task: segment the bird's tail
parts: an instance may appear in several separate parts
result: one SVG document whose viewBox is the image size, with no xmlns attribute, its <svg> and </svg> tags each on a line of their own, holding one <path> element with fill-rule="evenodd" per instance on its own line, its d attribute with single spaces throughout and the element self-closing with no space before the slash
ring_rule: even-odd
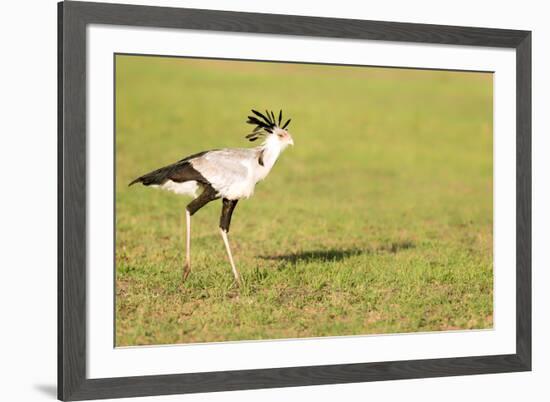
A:
<svg viewBox="0 0 550 402">
<path fill-rule="evenodd" d="M 168 166 L 156 170 L 139 177 L 130 182 L 128 186 L 130 186 L 137 183 L 141 183 L 146 186 L 153 185 L 161 185 L 167 181 L 170 177 L 173 172 L 174 168 L 173 166 Z"/>
<path fill-rule="evenodd" d="M 137 183 L 142 182 L 142 177 L 138 177 L 140 178 L 137 178 L 132 181 L 128 184 L 128 186 L 132 186 L 132 185 Z"/>
<path fill-rule="evenodd" d="M 189 162 L 190 159 L 202 154 L 196 154 L 171 165 L 160 168 L 139 177 L 130 182 L 129 186 L 137 183 L 141 183 L 146 186 L 155 185 L 162 185 L 169 180 L 179 183 L 190 181 L 197 181 L 202 183 L 206 182 L 203 176 L 196 170 L 193 167 Z"/>
</svg>

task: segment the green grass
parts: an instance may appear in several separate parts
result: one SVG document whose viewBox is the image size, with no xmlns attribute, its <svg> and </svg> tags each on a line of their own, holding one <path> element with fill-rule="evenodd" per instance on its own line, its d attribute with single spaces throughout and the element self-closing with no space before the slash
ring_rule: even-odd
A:
<svg viewBox="0 0 550 402">
<path fill-rule="evenodd" d="M 449 330 L 492 327 L 493 296 L 492 241 L 492 74 L 175 59 L 117 56 L 116 94 L 116 346 Z M 281 106 L 293 120 L 290 127 L 296 146 L 285 151 L 266 180 L 258 185 L 253 198 L 239 202 L 233 218 L 230 239 L 244 285 L 236 288 L 218 230 L 221 201 L 213 202 L 194 215 L 192 229 L 192 271 L 185 285 L 181 281 L 184 252 L 184 208 L 189 199 L 142 186 L 126 187 L 130 179 L 204 149 L 249 146 L 242 137 L 250 131 L 244 122 L 250 108 L 279 110 Z"/>
</svg>

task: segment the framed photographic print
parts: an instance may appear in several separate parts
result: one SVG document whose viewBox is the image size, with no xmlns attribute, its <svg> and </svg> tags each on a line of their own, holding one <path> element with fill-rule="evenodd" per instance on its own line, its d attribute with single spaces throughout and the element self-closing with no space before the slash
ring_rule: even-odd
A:
<svg viewBox="0 0 550 402">
<path fill-rule="evenodd" d="M 531 33 L 525 31 L 64 1 L 59 4 L 59 205 L 58 397 L 64 401 L 523 371 L 531 369 Z"/>
</svg>

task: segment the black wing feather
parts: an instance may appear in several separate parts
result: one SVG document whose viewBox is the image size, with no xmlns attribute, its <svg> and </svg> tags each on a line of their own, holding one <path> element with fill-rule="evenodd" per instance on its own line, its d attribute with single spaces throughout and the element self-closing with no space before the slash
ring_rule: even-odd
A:
<svg viewBox="0 0 550 402">
<path fill-rule="evenodd" d="M 163 185 L 166 181 L 171 180 L 179 183 L 189 181 L 197 181 L 204 184 L 210 184 L 198 171 L 194 169 L 190 162 L 192 160 L 212 151 L 204 151 L 189 156 L 173 164 L 160 168 L 141 176 L 129 183 L 130 186 L 136 183 L 141 183 L 146 186 L 153 185 Z"/>
</svg>

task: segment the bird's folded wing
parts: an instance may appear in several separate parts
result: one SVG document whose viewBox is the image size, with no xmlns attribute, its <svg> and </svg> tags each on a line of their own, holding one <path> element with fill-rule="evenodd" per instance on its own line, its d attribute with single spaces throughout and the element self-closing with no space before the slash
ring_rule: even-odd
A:
<svg viewBox="0 0 550 402">
<path fill-rule="evenodd" d="M 233 184 L 247 180 L 249 176 L 249 167 L 251 163 L 255 159 L 256 151 L 253 149 L 223 149 L 208 152 L 201 156 L 190 161 L 193 167 L 216 188 L 225 187 L 228 185 Z"/>
</svg>

